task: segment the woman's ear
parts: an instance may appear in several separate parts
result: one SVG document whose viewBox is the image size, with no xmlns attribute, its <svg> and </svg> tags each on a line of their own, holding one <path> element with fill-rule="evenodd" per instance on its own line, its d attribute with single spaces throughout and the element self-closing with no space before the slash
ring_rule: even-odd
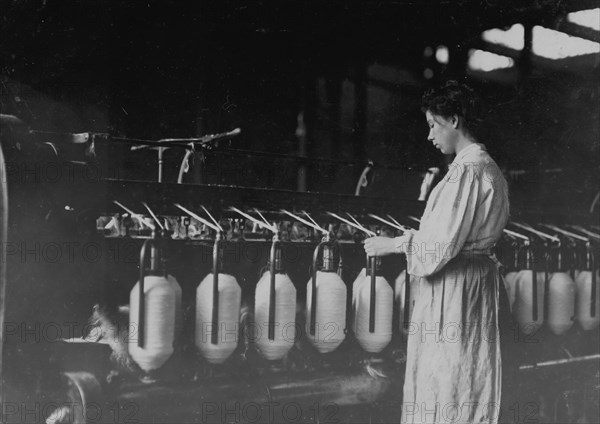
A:
<svg viewBox="0 0 600 424">
<path fill-rule="evenodd" d="M 459 125 L 459 116 L 455 114 L 455 115 L 452 116 L 451 121 L 452 124 L 454 129 L 458 129 Z"/>
</svg>

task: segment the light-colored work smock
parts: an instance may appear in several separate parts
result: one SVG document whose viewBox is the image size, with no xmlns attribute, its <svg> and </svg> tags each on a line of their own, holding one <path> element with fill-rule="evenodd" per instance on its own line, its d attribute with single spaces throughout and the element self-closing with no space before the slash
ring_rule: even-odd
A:
<svg viewBox="0 0 600 424">
<path fill-rule="evenodd" d="M 418 231 L 410 232 L 394 239 L 398 250 L 406 254 L 408 267 L 416 298 L 410 322 L 407 350 L 407 364 L 403 394 L 402 423 L 497 423 L 500 409 L 501 389 L 501 357 L 499 337 L 499 294 L 502 282 L 495 258 L 490 256 L 492 248 L 499 239 L 509 217 L 509 205 L 507 183 L 498 167 L 481 144 L 473 143 L 464 148 L 457 154 L 446 175 L 431 192 Z"/>
</svg>

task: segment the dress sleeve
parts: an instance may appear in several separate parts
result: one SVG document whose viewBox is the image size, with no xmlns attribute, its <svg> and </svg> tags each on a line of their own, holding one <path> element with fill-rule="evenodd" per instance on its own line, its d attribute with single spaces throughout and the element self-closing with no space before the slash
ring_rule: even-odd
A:
<svg viewBox="0 0 600 424">
<path fill-rule="evenodd" d="M 406 233 L 395 239 L 397 250 L 407 255 L 408 272 L 413 275 L 424 277 L 434 274 L 439 271 L 453 258 L 460 252 L 471 230 L 477 208 L 480 179 L 464 165 L 453 167 L 440 183 L 442 186 L 434 198 L 430 197 L 428 201 L 433 203 L 429 212 L 422 220 L 419 230 Z"/>
</svg>

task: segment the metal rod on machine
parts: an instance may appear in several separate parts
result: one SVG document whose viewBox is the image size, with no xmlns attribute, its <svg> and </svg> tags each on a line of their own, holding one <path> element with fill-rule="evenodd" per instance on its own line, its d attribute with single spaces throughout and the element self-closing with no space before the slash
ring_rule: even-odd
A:
<svg viewBox="0 0 600 424">
<path fill-rule="evenodd" d="M 277 233 L 277 228 L 274 226 L 257 219 L 235 207 L 231 207 L 230 210 L 238 213 L 247 219 L 255 223 L 261 227 L 269 230 L 274 233 Z"/>
<path fill-rule="evenodd" d="M 413 216 L 408 216 L 408 218 L 418 223 L 421 223 L 421 219 L 418 218 Z"/>
<path fill-rule="evenodd" d="M 308 226 L 315 229 L 319 231 L 323 234 L 328 234 L 328 230 L 325 229 L 321 227 L 314 223 L 314 220 L 312 223 L 299 217 L 296 215 L 286 210 L 282 209 L 281 212 Z"/>
<path fill-rule="evenodd" d="M 550 278 L 549 271 L 550 256 L 548 241 L 556 242 L 560 248 L 561 242 L 559 237 L 537 230 L 528 224 L 511 221 L 512 224 L 536 235 L 541 238 L 544 242 L 545 253 L 544 258 L 545 267 L 544 268 L 544 297 L 543 295 L 544 308 L 543 315 L 545 320 L 547 320 L 549 311 L 548 305 L 549 299 L 549 282 Z M 538 316 L 537 299 L 537 272 L 534 266 L 532 264 L 532 279 L 533 283 L 532 290 L 532 295 L 534 300 L 533 307 L 533 319 L 537 320 Z M 528 250 L 528 254 L 530 254 L 530 250 Z"/>
<path fill-rule="evenodd" d="M 218 335 L 219 295 L 218 285 L 219 281 L 218 276 L 221 264 L 219 251 L 221 246 L 223 235 L 223 228 L 203 205 L 202 208 L 213 222 L 211 223 L 193 212 L 176 203 L 175 206 L 188 214 L 193 218 L 216 231 L 216 235 L 215 242 L 213 246 L 213 278 L 212 321 L 211 344 L 218 344 Z"/>
<path fill-rule="evenodd" d="M 376 304 L 376 265 L 377 267 L 376 257 L 367 257 L 367 261 L 371 272 L 370 279 L 370 293 L 369 326 L 369 332 L 374 334 L 375 330 Z"/>
<path fill-rule="evenodd" d="M 201 217 L 177 203 L 173 205 L 185 212 L 193 218 L 212 229 L 218 232 L 223 230 L 221 226 L 217 223 L 217 226 L 212 223 Z"/>
<path fill-rule="evenodd" d="M 156 239 L 156 232 L 153 230 L 152 238 L 147 240 L 144 242 L 140 251 L 139 276 L 139 297 L 138 320 L 138 345 L 140 348 L 144 348 L 145 330 L 145 289 L 144 285 L 145 275 L 145 259 L 147 247 L 152 244 L 152 248 L 156 247 L 157 240 Z M 148 209 L 158 226 L 162 229 L 164 229 L 162 225 L 154 213 L 144 201 L 144 206 Z M 151 259 L 155 259 L 153 255 Z"/>
<path fill-rule="evenodd" d="M 543 239 L 545 239 L 550 240 L 554 242 L 560 242 L 560 239 L 557 237 L 540 231 L 527 224 L 511 221 L 512 224 L 516 226 L 532 233 L 535 234 Z"/>
<path fill-rule="evenodd" d="M 393 228 L 397 229 L 401 231 L 406 231 L 406 227 L 404 227 L 400 225 L 387 220 L 378 216 L 379 215 L 371 214 L 369 212 L 368 216 L 373 218 Z"/>
<path fill-rule="evenodd" d="M 408 270 L 408 257 L 406 261 L 407 263 L 407 267 L 405 273 L 405 287 L 404 318 L 403 325 L 405 330 L 409 330 L 408 329 L 410 314 L 410 276 Z M 392 217 L 388 215 L 388 217 L 394 221 L 395 223 L 404 228 L 404 231 L 409 231 L 413 229 L 409 227 L 405 227 L 400 224 Z M 422 222 L 420 219 L 409 215 L 409 218 L 418 223 Z"/>
<path fill-rule="evenodd" d="M 303 219 L 286 210 L 281 209 L 281 212 L 308 226 L 320 231 L 324 236 L 323 240 L 315 249 L 313 255 L 313 265 L 311 283 L 312 290 L 311 295 L 311 311 L 310 326 L 309 330 L 310 334 L 314 336 L 316 331 L 316 319 L 317 289 L 316 285 L 317 265 L 318 255 L 320 248 L 329 242 L 329 231 L 319 226 L 305 210 L 303 212 L 311 222 Z"/>
<path fill-rule="evenodd" d="M 520 239 L 524 241 L 530 242 L 530 240 L 528 237 L 513 231 L 506 229 L 504 229 L 503 232 L 511 237 Z"/>
<path fill-rule="evenodd" d="M 270 252 L 270 286 L 268 318 L 268 340 L 275 340 L 275 325 L 276 303 L 276 278 L 275 274 L 276 270 L 277 250 L 279 243 L 278 236 L 276 232 L 274 235 Z"/>
<path fill-rule="evenodd" d="M 375 331 L 375 320 L 376 298 L 376 274 L 377 258 L 367 256 L 366 263 L 367 269 L 371 270 L 370 304 L 369 332 L 372 333 Z M 359 230 L 372 237 L 376 236 L 376 233 L 362 226 L 352 215 L 348 214 L 349 216 L 354 222 L 353 222 L 341 217 L 336 214 L 328 211 L 327 214 Z"/>
<path fill-rule="evenodd" d="M 574 238 L 581 241 L 588 241 L 588 238 L 562 229 L 556 226 L 548 224 L 540 224 L 540 225 L 562 234 L 568 238 Z"/>
<path fill-rule="evenodd" d="M 371 257 L 367 256 L 367 265 L 370 270 L 370 284 L 369 321 L 369 332 L 374 334 L 375 330 L 376 306 L 376 272 L 380 259 L 376 257 Z M 356 220 L 350 213 L 346 213 L 351 219 L 358 227 L 363 228 L 363 231 L 369 231 Z"/>
<path fill-rule="evenodd" d="M 177 386 L 157 384 L 151 385 L 135 382 L 125 382 L 117 393 L 102 393 L 102 386 L 93 374 L 86 372 L 62 374 L 70 381 L 68 392 L 69 398 L 79 400 L 76 406 L 80 405 L 81 417 L 85 419 L 85 406 L 96 405 L 96 410 L 101 405 L 111 405 L 117 403 L 135 405 L 140 414 L 140 422 L 195 422 L 202 414 L 207 415 L 203 408 L 206 404 L 224 405 L 228 402 L 244 405 L 284 405 L 291 399 L 299 405 L 313 405 L 317 402 L 322 405 L 332 404 L 339 407 L 371 404 L 383 398 L 394 384 L 394 379 L 383 376 L 374 376 L 362 369 L 354 369 L 337 376 L 315 376 L 290 380 L 288 376 L 270 376 L 243 381 L 236 377 L 219 381 L 206 382 L 189 386 Z M 172 399 L 177 399 L 178 408 L 173 408 Z M 279 415 L 275 422 L 283 422 L 284 416 Z M 197 401 L 204 398 L 202 403 Z"/>
<path fill-rule="evenodd" d="M 6 267 L 7 263 L 6 258 L 6 253 L 7 249 L 2 248 L 0 254 L 1 265 L 0 268 L 0 399 L 4 402 L 4 397 L 3 382 L 4 378 L 3 369 L 3 356 L 5 336 L 5 328 L 4 322 L 6 313 L 5 308 L 6 302 L 5 298 L 6 288 Z M 2 145 L 0 142 L 0 242 L 3 247 L 7 246 L 8 216 L 8 197 L 6 167 Z"/>
<path fill-rule="evenodd" d="M 112 202 L 126 211 L 126 212 L 130 214 L 132 218 L 134 218 L 138 220 L 142 226 L 146 226 L 153 230 L 155 228 L 154 225 L 145 222 L 142 215 L 136 213 L 129 209 L 119 202 L 115 200 Z"/>
<path fill-rule="evenodd" d="M 563 359 L 547 361 L 534 364 L 522 365 L 519 367 L 519 371 L 532 371 L 541 368 L 578 363 L 597 361 L 600 361 L 600 354 L 595 354 L 579 357 Z"/>
<path fill-rule="evenodd" d="M 231 207 L 230 210 L 235 211 L 263 228 L 270 230 L 273 234 L 272 244 L 270 252 L 270 288 L 269 309 L 268 336 L 269 340 L 275 340 L 275 300 L 276 292 L 275 281 L 276 283 L 275 272 L 277 271 L 276 262 L 280 260 L 278 257 L 278 249 L 280 242 L 278 229 L 276 225 L 271 225 L 258 210 L 254 209 L 261 217 L 263 221 L 257 219 L 249 215 L 234 207 Z"/>
<path fill-rule="evenodd" d="M 239 135 L 241 132 L 241 128 L 237 128 L 231 131 L 197 138 L 170 138 L 158 140 L 153 140 L 135 139 L 120 137 L 113 137 L 107 134 L 97 134 L 113 142 L 138 145 L 132 147 L 132 150 L 155 147 L 171 147 L 188 149 L 190 148 L 189 144 L 194 143 L 195 147 L 200 147 L 206 144 L 223 138 L 227 138 Z"/>
<path fill-rule="evenodd" d="M 158 218 L 155 214 L 150 208 L 147 204 L 148 203 L 143 202 L 143 204 L 149 212 L 154 220 L 161 230 L 164 230 L 164 226 L 163 226 Z"/>
<path fill-rule="evenodd" d="M 376 236 L 376 233 L 372 231 L 367 229 L 361 225 L 357 224 L 339 216 L 336 214 L 331 212 L 327 212 L 327 214 L 351 226 L 363 232 L 372 237 Z"/>
<path fill-rule="evenodd" d="M 576 225 L 575 225 L 570 226 L 570 227 L 587 235 L 598 240 L 600 240 L 600 234 L 595 233 L 588 230 L 583 227 Z"/>
<path fill-rule="evenodd" d="M 140 250 L 139 277 L 139 296 L 138 319 L 138 347 L 142 348 L 144 347 L 145 331 L 145 289 L 144 285 L 145 275 L 145 255 L 147 247 L 152 240 L 145 240 Z"/>
<path fill-rule="evenodd" d="M 220 260 L 219 250 L 222 242 L 221 232 L 217 231 L 213 251 L 213 278 L 212 321 L 212 325 L 211 344 L 218 344 L 219 320 L 219 276 L 218 278 L 220 264 L 219 260 Z"/>
</svg>

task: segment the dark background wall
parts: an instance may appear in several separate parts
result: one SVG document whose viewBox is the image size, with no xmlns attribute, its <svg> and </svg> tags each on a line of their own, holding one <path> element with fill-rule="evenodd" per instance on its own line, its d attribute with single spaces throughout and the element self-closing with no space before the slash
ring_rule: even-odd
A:
<svg viewBox="0 0 600 424">
<path fill-rule="evenodd" d="M 546 169 L 562 168 L 560 177 L 576 188 L 584 187 L 584 181 L 572 181 L 570 170 L 580 177 L 597 168 L 599 147 L 598 77 L 599 55 L 560 61 L 536 61 L 522 53 L 514 70 L 488 73 L 466 72 L 467 49 L 481 45 L 480 32 L 493 27 L 506 27 L 519 22 L 558 27 L 568 11 L 595 6 L 596 2 L 485 2 L 465 1 L 385 2 L 226 2 L 132 1 L 3 1 L 1 36 L 2 112 L 17 114 L 37 129 L 74 132 L 90 130 L 141 138 L 190 137 L 242 127 L 243 134 L 232 142 L 232 147 L 294 154 L 300 152 L 296 133 L 298 112 L 303 112 L 307 128 L 307 154 L 311 157 L 346 159 L 362 163 L 371 158 L 377 163 L 420 170 L 445 163 L 426 139 L 427 130 L 418 104 L 423 90 L 450 77 L 468 81 L 484 95 L 490 114 L 482 140 L 503 168 L 532 171 L 537 181 Z M 271 165 L 263 159 L 208 158 L 206 179 L 226 181 L 236 172 L 220 172 L 230 167 L 244 166 L 253 171 L 244 176 L 246 184 L 296 188 L 295 173 L 260 172 Z M 308 189 L 352 192 L 361 167 L 312 166 Z M 124 166 L 124 177 L 136 177 L 155 170 L 153 153 L 127 154 L 121 150 L 109 158 Z M 446 45 L 450 51 L 450 61 L 446 66 L 424 55 L 425 48 Z M 175 178 L 180 154 L 172 152 L 166 178 Z M 396 179 L 408 185 L 407 173 L 396 175 Z M 280 162 L 273 166 L 296 167 L 296 162 Z M 424 78 L 425 67 L 434 71 L 431 79 Z"/>
</svg>

